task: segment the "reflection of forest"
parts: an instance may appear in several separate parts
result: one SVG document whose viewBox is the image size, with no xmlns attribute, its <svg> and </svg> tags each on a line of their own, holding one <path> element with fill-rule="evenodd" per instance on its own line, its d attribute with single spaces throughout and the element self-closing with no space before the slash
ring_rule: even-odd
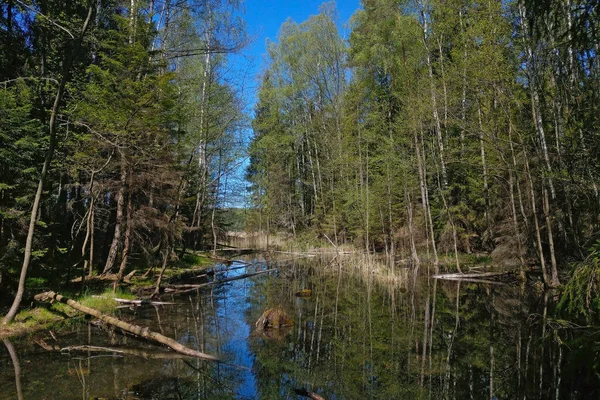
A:
<svg viewBox="0 0 600 400">
<path fill-rule="evenodd" d="M 337 274 L 337 264 L 324 269 L 312 262 L 301 261 L 280 273 L 280 279 L 274 278 L 260 282 L 253 288 L 256 311 L 279 303 L 295 315 L 297 323 L 291 335 L 280 341 L 258 340 L 252 343 L 252 349 L 257 355 L 256 371 L 260 398 L 293 397 L 293 388 L 304 388 L 318 393 L 326 398 L 429 398 L 470 399 L 491 398 L 506 399 L 597 398 L 599 379 L 584 372 L 591 371 L 589 362 L 580 365 L 573 347 L 569 355 L 567 344 L 579 335 L 567 330 L 557 329 L 559 325 L 550 319 L 553 300 L 542 295 L 523 298 L 525 291 L 516 286 L 501 286 L 441 281 L 408 275 L 405 282 L 389 279 L 382 279 L 393 284 L 382 284 L 377 274 L 369 274 L 370 278 L 347 273 Z M 303 287 L 313 289 L 313 297 L 306 299 L 297 298 L 294 294 Z M 343 265 L 342 271 L 350 270 L 352 265 Z"/>
<path fill-rule="evenodd" d="M 41 339 L 52 346 L 61 347 L 87 344 L 117 349 L 116 353 L 91 351 L 64 353 L 46 351 L 31 341 L 24 338 L 18 347 L 22 367 L 20 373 L 24 399 L 88 399 L 93 398 L 116 399 L 165 399 L 232 398 L 237 393 L 242 382 L 239 368 L 200 360 L 183 358 L 172 352 L 141 340 L 118 333 L 106 328 L 100 329 L 91 325 L 76 326 L 73 331 L 55 334 L 56 341 L 49 335 Z M 135 318 L 137 322 L 173 338 L 188 346 L 216 354 L 227 341 L 239 341 L 233 326 L 222 314 L 220 308 L 229 307 L 236 297 L 225 297 L 226 288 L 222 287 L 196 295 L 174 298 L 176 306 L 143 308 L 132 311 L 126 310 L 121 317 L 125 319 Z M 6 356 L 0 351 L 0 398 L 5 399 L 17 398 L 15 387 L 15 375 L 10 364 L 3 362 Z M 123 349 L 126 354 L 118 353 L 119 349 Z M 137 351 L 140 356 L 132 356 Z"/>
<path fill-rule="evenodd" d="M 129 355 L 86 351 L 63 354 L 45 351 L 28 339 L 14 340 L 0 347 L 0 391 L 2 399 L 73 399 L 82 398 L 139 399 L 298 398 L 294 390 L 301 389 L 317 393 L 328 399 L 381 398 L 515 399 L 598 398 L 598 379 L 595 374 L 596 355 L 580 350 L 593 348 L 594 334 L 585 330 L 567 329 L 564 322 L 553 318 L 553 298 L 543 295 L 515 286 L 438 281 L 398 270 L 395 277 L 379 274 L 376 263 L 357 270 L 355 262 L 345 263 L 304 259 L 277 263 L 279 274 L 235 281 L 204 291 L 171 298 L 177 305 L 156 308 L 150 307 L 123 311 L 122 317 L 150 327 L 191 347 L 222 357 L 226 364 L 165 357 L 166 350 L 136 339 L 88 325 L 76 326 L 71 333 L 56 332 L 57 340 L 41 333 L 37 338 L 59 347 L 89 344 L 131 349 Z M 291 329 L 263 334 L 254 331 L 254 322 L 267 307 L 281 306 L 296 322 Z M 312 297 L 297 297 L 296 293 L 303 289 L 312 289 Z M 142 356 L 132 356 L 134 350 L 147 352 Z M 229 272 L 243 275 L 243 269 Z"/>
</svg>

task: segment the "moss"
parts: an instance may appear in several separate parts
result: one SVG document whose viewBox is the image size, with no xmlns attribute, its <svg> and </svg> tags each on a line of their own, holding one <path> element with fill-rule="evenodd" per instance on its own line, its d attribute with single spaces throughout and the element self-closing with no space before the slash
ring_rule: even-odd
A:
<svg viewBox="0 0 600 400">
<path fill-rule="evenodd" d="M 465 264 L 474 265 L 488 265 L 492 263 L 492 257 L 488 254 L 459 254 L 459 258 L 461 263 Z"/>
<path fill-rule="evenodd" d="M 214 261 L 204 254 L 199 253 L 193 254 L 189 253 L 185 253 L 178 262 L 176 266 L 185 267 L 194 267 L 211 265 Z"/>
<path fill-rule="evenodd" d="M 10 336 L 23 334 L 54 325 L 61 324 L 83 314 L 62 303 L 55 302 L 51 304 L 43 304 L 38 307 L 23 310 L 17 314 L 14 320 L 8 327 L 0 329 L 0 338 Z M 65 296 L 74 300 L 86 306 L 107 314 L 113 314 L 118 304 L 113 298 L 135 299 L 135 295 L 128 291 L 118 290 L 114 293 L 111 289 L 107 289 L 102 293 L 98 294 L 94 293 L 85 293 L 83 296 L 75 297 L 70 293 L 60 292 Z"/>
<path fill-rule="evenodd" d="M 113 312 L 117 304 L 114 300 L 114 298 L 120 298 L 132 300 L 136 297 L 128 291 L 117 290 L 115 293 L 112 289 L 107 289 L 102 293 L 98 295 L 87 295 L 75 300 L 84 305 L 96 309 L 101 312 L 106 313 Z"/>
<path fill-rule="evenodd" d="M 46 278 L 40 277 L 28 277 L 26 281 L 26 287 L 31 289 L 42 288 L 47 285 L 48 281 Z"/>
</svg>

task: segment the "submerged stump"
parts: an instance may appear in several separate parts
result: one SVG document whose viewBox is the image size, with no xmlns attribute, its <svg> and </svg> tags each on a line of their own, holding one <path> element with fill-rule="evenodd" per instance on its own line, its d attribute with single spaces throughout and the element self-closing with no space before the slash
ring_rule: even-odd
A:
<svg viewBox="0 0 600 400">
<path fill-rule="evenodd" d="M 260 318 L 257 321 L 255 325 L 258 330 L 261 331 L 269 329 L 281 329 L 281 328 L 293 326 L 294 322 L 286 313 L 283 309 L 278 307 L 276 308 L 270 308 L 264 311 Z"/>
</svg>

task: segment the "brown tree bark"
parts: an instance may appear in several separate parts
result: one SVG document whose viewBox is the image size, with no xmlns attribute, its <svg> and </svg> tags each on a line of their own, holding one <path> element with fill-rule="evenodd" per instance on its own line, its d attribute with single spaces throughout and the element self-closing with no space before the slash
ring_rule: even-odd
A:
<svg viewBox="0 0 600 400">
<path fill-rule="evenodd" d="M 121 184 L 117 196 L 116 223 L 112 241 L 107 259 L 102 274 L 105 275 L 111 272 L 117 256 L 119 243 L 121 236 L 121 227 L 123 219 L 123 207 L 127 177 L 126 161 L 123 152 L 120 152 L 121 160 L 121 173 L 120 180 Z"/>
<path fill-rule="evenodd" d="M 130 170 L 129 177 L 129 185 L 127 205 L 127 215 L 126 228 L 124 240 L 124 245 L 123 249 L 121 262 L 117 276 L 118 283 L 123 277 L 124 272 L 127 265 L 129 252 L 130 252 L 131 240 L 131 234 L 133 222 L 133 206 L 131 184 L 132 178 L 132 174 Z"/>
</svg>

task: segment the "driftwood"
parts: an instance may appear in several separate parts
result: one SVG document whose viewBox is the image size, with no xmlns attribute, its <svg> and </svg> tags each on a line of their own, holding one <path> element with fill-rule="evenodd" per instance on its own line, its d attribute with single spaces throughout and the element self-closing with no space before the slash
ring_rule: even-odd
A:
<svg viewBox="0 0 600 400">
<path fill-rule="evenodd" d="M 66 304 L 72 308 L 92 316 L 106 323 L 117 327 L 132 334 L 161 343 L 180 353 L 191 357 L 214 361 L 218 361 L 218 358 L 189 348 L 166 336 L 152 331 L 148 328 L 128 323 L 117 318 L 102 313 L 92 308 L 83 305 L 73 300 L 67 298 L 55 292 L 50 291 L 36 295 L 35 299 L 39 301 L 57 301 Z"/>
<path fill-rule="evenodd" d="M 272 251 L 272 253 L 288 254 L 301 256 L 309 258 L 317 257 L 315 256 L 317 255 L 310 253 L 296 252 L 282 251 Z"/>
<path fill-rule="evenodd" d="M 146 359 L 171 360 L 184 359 L 189 357 L 189 356 L 179 353 L 167 351 L 152 351 L 143 349 L 126 347 L 110 347 L 87 345 L 80 345 L 64 347 L 57 345 L 49 345 L 41 339 L 36 339 L 34 342 L 47 351 L 65 353 L 79 352 L 88 353 L 111 353 L 123 356 L 131 356 L 140 357 Z M 235 364 L 223 363 L 227 365 L 242 369 L 248 369 L 247 367 L 239 366 Z"/>
<path fill-rule="evenodd" d="M 116 302 L 123 304 L 134 305 L 138 306 L 147 305 L 172 305 L 176 303 L 171 302 L 151 301 L 146 299 L 138 300 L 132 300 L 117 298 L 112 299 Z"/>
<path fill-rule="evenodd" d="M 165 285 L 165 292 L 183 291 L 194 290 L 205 287 L 219 284 L 237 280 L 243 279 L 270 272 L 275 271 L 275 269 L 270 269 L 268 270 L 260 271 L 258 272 L 245 274 L 229 278 L 214 281 L 201 284 L 192 284 L 170 285 Z"/>
<path fill-rule="evenodd" d="M 434 275 L 433 278 L 440 279 L 464 278 L 481 278 L 494 277 L 507 276 L 512 274 L 509 272 L 483 272 L 481 273 L 468 273 L 464 274 L 458 273 L 446 274 L 442 274 Z"/>
<path fill-rule="evenodd" d="M 86 345 L 81 345 L 79 346 L 71 346 L 58 349 L 54 348 L 51 350 L 57 350 L 63 353 L 68 352 L 106 352 L 131 356 L 141 357 L 147 359 L 180 359 L 187 356 L 179 353 L 165 351 L 161 352 L 144 350 L 132 348 L 116 347 L 105 347 Z"/>
<path fill-rule="evenodd" d="M 295 389 L 296 394 L 300 395 L 301 396 L 307 397 L 314 400 L 326 400 L 323 397 L 313 392 L 310 392 L 304 389 Z"/>
<path fill-rule="evenodd" d="M 462 281 L 478 283 L 484 283 L 502 285 L 505 283 L 497 280 L 487 279 L 484 278 L 504 278 L 513 276 L 513 272 L 486 272 L 484 273 L 476 273 L 464 274 L 458 273 L 433 275 L 433 279 L 438 279 L 458 281 Z"/>
<path fill-rule="evenodd" d="M 133 270 L 123 278 L 123 281 L 126 283 L 130 283 L 132 277 L 136 274 L 137 270 Z"/>
</svg>

